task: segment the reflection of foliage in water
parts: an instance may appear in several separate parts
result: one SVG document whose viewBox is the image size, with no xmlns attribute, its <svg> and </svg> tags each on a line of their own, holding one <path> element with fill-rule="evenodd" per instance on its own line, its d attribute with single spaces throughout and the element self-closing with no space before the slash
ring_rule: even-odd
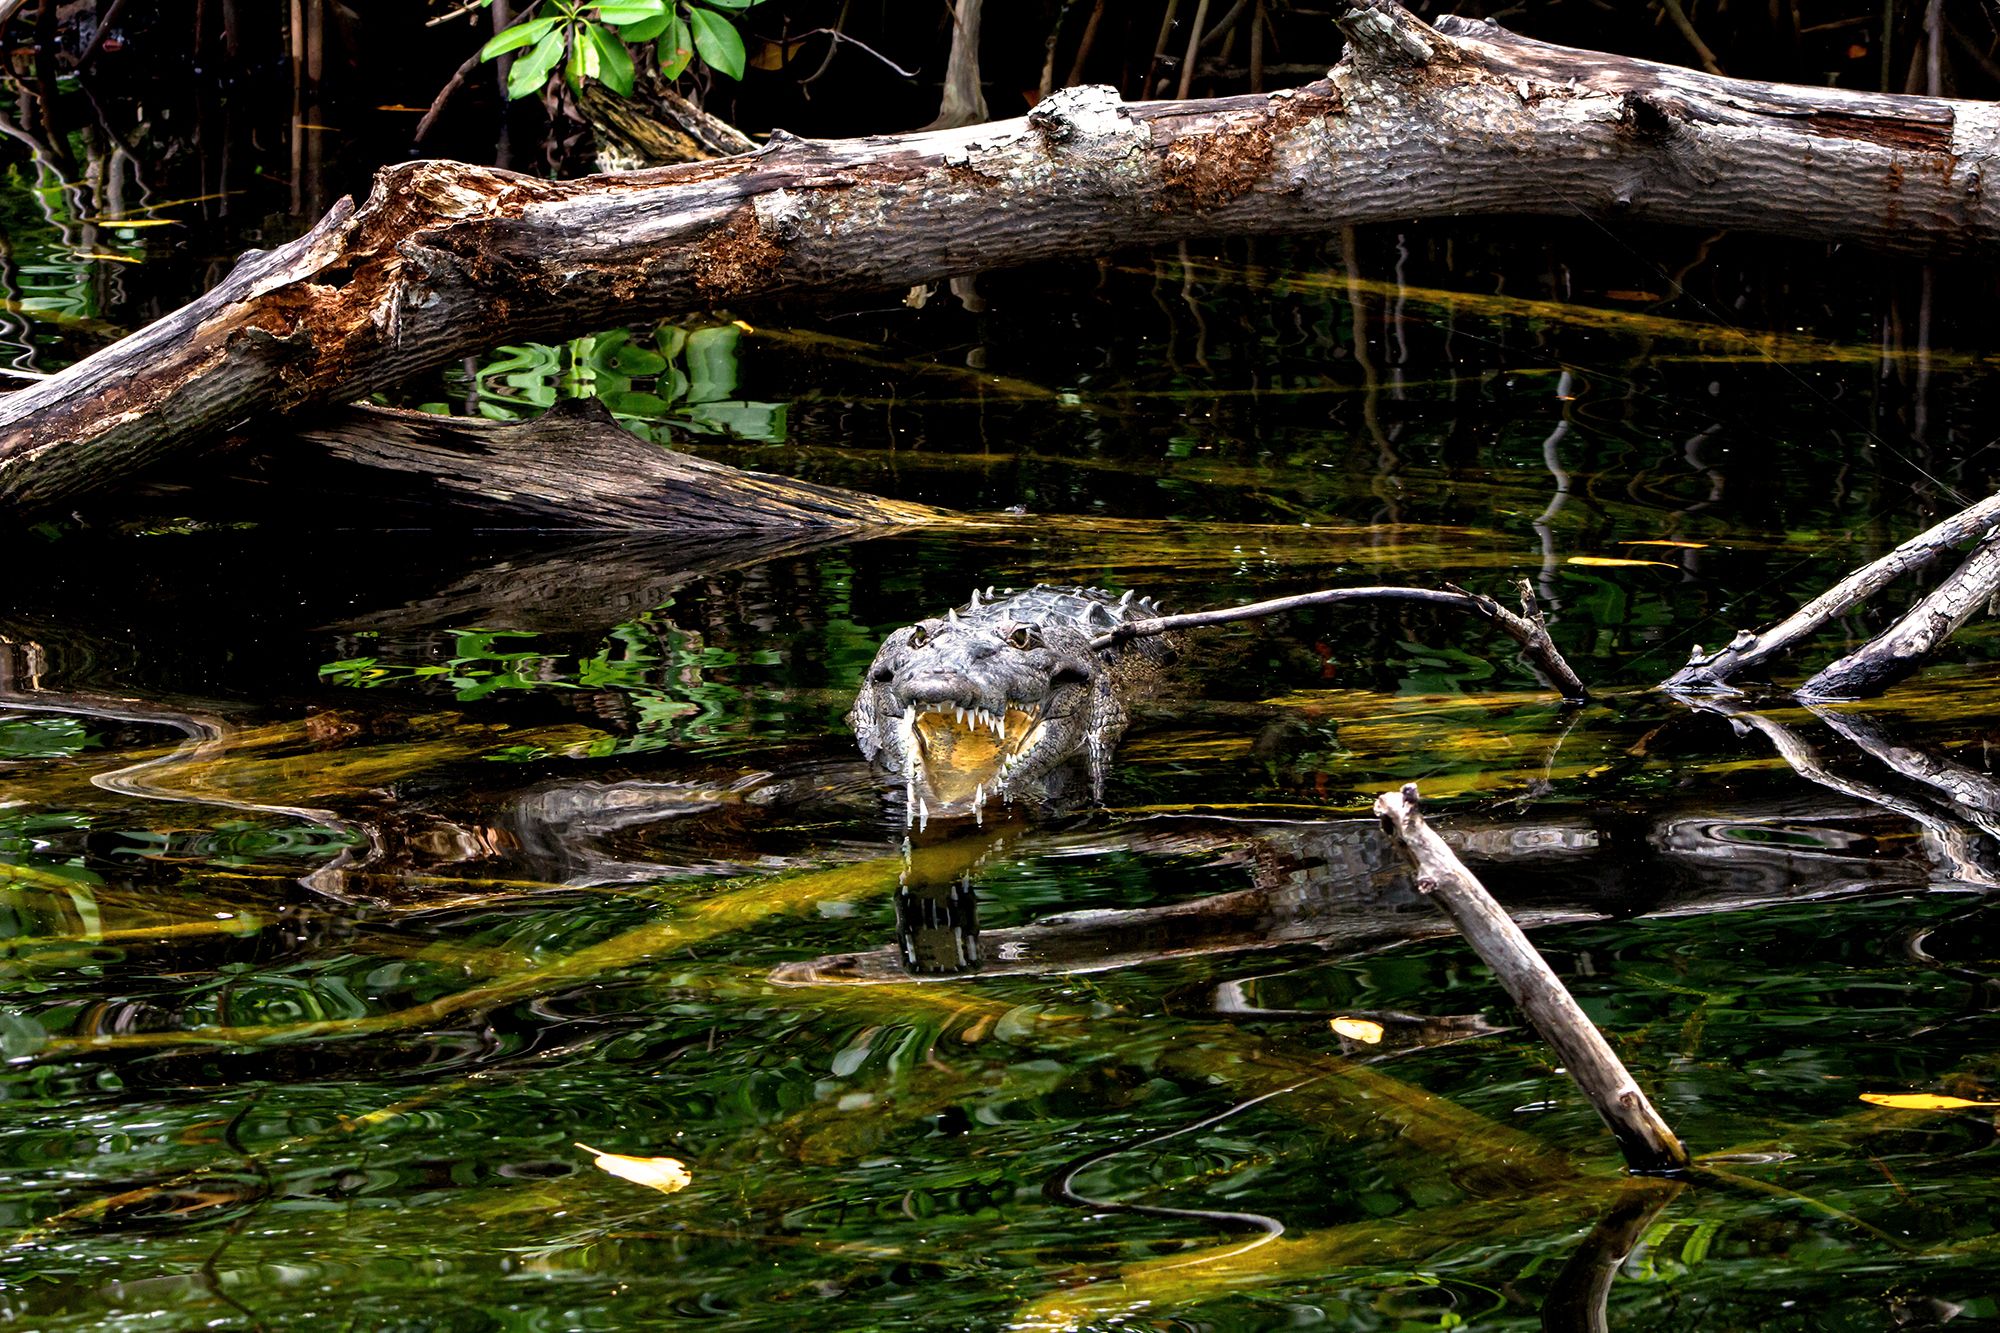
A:
<svg viewBox="0 0 2000 1333">
<path fill-rule="evenodd" d="M 91 734 L 83 723 L 76 718 L 58 715 L 0 716 L 0 760 L 51 759 L 68 757 L 101 744 L 101 739 Z"/>
<path fill-rule="evenodd" d="M 598 737 L 575 750 L 577 756 L 598 758 L 665 748 L 685 739 L 712 740 L 737 730 L 741 688 L 709 679 L 747 663 L 769 665 L 778 661 L 774 652 L 751 653 L 705 645 L 699 635 L 683 631 L 662 615 L 649 614 L 612 627 L 595 651 L 574 655 L 511 644 L 535 644 L 541 636 L 517 631 L 465 630 L 452 632 L 451 656 L 443 664 L 396 664 L 373 657 L 348 658 L 321 665 L 321 677 L 352 688 L 379 688 L 418 682 L 448 687 L 459 702 L 475 702 L 499 691 L 601 691 L 616 694 L 629 704 L 632 735 Z M 545 758 L 548 751 L 535 745 L 497 749 L 489 758 L 527 760 Z"/>
<path fill-rule="evenodd" d="M 477 413 L 497 421 L 533 417 L 562 399 L 596 398 L 626 427 L 644 438 L 667 443 L 676 431 L 769 443 L 785 439 L 786 407 L 782 404 L 741 400 L 737 397 L 740 326 L 732 323 L 689 328 L 662 323 L 649 336 L 618 328 L 557 344 L 527 343 L 499 348 L 467 382 L 462 374 L 449 384 L 465 393 Z M 425 403 L 426 411 L 449 412 L 447 402 Z"/>
</svg>

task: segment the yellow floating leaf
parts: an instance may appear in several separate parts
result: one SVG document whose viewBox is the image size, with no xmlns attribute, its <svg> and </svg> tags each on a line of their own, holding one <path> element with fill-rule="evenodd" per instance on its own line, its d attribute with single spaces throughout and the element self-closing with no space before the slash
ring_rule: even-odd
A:
<svg viewBox="0 0 2000 1333">
<path fill-rule="evenodd" d="M 691 1174 L 685 1165 L 677 1159 L 662 1157 L 643 1157 L 609 1153 L 578 1142 L 573 1145 L 594 1155 L 596 1166 L 606 1172 L 665 1193 L 677 1192 L 691 1183 Z"/>
<path fill-rule="evenodd" d="M 2000 1101 L 1979 1101 L 1938 1094 L 1898 1094 L 1862 1093 L 1859 1098 L 1866 1102 L 1896 1109 L 1915 1110 L 1939 1110 L 1990 1107 L 2000 1106 Z"/>
<path fill-rule="evenodd" d="M 1671 547 L 1671 548 L 1695 550 L 1708 548 L 1709 543 L 1702 542 L 1660 539 L 1635 539 L 1633 540 L 1622 540 L 1618 544 L 1633 546 Z"/>
<path fill-rule="evenodd" d="M 1664 562 L 1648 560 L 1611 557 L 1585 556 L 1571 556 L 1565 562 L 1571 565 L 1598 567 L 1654 567 L 1676 569 L 1680 567 Z"/>
<path fill-rule="evenodd" d="M 1381 1024 L 1368 1020 L 1342 1016 L 1331 1020 L 1331 1029 L 1342 1037 L 1368 1044 L 1379 1044 L 1384 1034 L 1384 1029 Z"/>
<path fill-rule="evenodd" d="M 131 257 L 112 253 L 88 251 L 78 251 L 71 254 L 74 259 L 105 261 L 129 264 L 137 264 L 143 261 Z"/>
<path fill-rule="evenodd" d="M 184 225 L 176 219 L 90 217 L 81 220 L 87 223 L 123 229 L 174 226 Z"/>
</svg>

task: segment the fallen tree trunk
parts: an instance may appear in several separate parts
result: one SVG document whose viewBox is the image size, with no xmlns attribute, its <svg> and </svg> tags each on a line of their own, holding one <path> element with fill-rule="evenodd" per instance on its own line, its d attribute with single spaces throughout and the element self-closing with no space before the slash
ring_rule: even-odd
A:
<svg viewBox="0 0 2000 1333">
<path fill-rule="evenodd" d="M 68 501 L 188 450 L 228 428 L 271 414 L 335 405 L 499 343 L 786 294 L 894 289 L 983 269 L 1195 236 L 1322 231 L 1356 222 L 1481 214 L 1570 214 L 1752 229 L 1931 253 L 1978 251 L 2000 238 L 2000 204 L 1984 186 L 1986 164 L 2000 149 L 2000 109 L 1986 104 L 1766 85 L 1552 46 L 1461 19 L 1428 28 L 1388 0 L 1364 0 L 1343 15 L 1350 48 L 1327 80 L 1267 96 L 1124 105 L 1109 88 L 1065 89 L 1018 121 L 822 144 L 779 135 L 759 154 L 584 181 L 553 182 L 437 160 L 385 168 L 364 205 L 343 201 L 307 235 L 273 252 L 253 252 L 208 296 L 51 378 L 0 401 L 0 502 L 25 507 Z"/>
</svg>

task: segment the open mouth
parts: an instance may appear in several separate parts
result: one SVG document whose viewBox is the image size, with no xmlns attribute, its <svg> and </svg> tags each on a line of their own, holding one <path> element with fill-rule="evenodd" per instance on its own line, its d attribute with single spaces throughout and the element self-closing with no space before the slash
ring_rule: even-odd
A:
<svg viewBox="0 0 2000 1333">
<path fill-rule="evenodd" d="M 909 817 L 922 828 L 932 814 L 969 813 L 980 818 L 987 798 L 1007 796 L 1006 782 L 1036 745 L 1043 725 L 1042 703 L 1008 704 L 1002 713 L 944 703 L 912 708 L 904 719 Z"/>
</svg>

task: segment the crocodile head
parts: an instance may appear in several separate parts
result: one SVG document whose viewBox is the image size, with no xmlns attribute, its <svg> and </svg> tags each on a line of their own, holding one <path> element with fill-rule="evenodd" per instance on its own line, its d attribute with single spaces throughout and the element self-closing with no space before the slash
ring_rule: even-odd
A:
<svg viewBox="0 0 2000 1333">
<path fill-rule="evenodd" d="M 849 716 L 864 754 L 905 788 L 910 819 L 920 823 L 940 815 L 979 815 L 986 800 L 1034 798 L 1042 781 L 1079 753 L 1096 757 L 1113 743 L 1124 721 L 1110 692 L 1102 687 L 1103 666 L 1086 629 L 1063 623 L 1038 623 L 997 615 L 958 615 L 956 611 L 893 632 L 880 647 Z"/>
</svg>

